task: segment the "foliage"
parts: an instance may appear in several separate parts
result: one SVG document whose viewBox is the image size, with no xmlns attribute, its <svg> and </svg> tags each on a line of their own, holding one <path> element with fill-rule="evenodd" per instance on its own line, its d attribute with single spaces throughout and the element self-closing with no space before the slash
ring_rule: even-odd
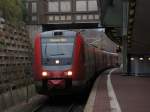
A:
<svg viewBox="0 0 150 112">
<path fill-rule="evenodd" d="M 2 11 L 3 15 L 4 18 L 10 22 L 15 24 L 19 24 L 20 22 L 24 20 L 25 12 L 25 6 L 23 0 L 0 0 L 0 10 Z"/>
</svg>

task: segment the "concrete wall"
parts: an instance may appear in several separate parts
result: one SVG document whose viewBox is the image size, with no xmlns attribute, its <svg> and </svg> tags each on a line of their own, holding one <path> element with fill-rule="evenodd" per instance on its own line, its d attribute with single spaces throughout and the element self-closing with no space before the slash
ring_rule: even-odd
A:
<svg viewBox="0 0 150 112">
<path fill-rule="evenodd" d="M 0 94 L 0 112 L 1 112 L 12 107 L 16 105 L 18 105 L 22 102 L 27 102 L 31 99 L 30 98 L 36 95 L 35 88 L 33 84 L 31 85 L 30 85 L 27 87 L 25 87 L 17 89 L 12 90 L 12 89 L 5 93 Z"/>
<path fill-rule="evenodd" d="M 34 44 L 34 40 L 35 36 L 38 32 L 42 32 L 42 25 L 27 25 L 28 33 L 29 31 L 29 36 L 31 40 L 32 44 L 33 47 Z"/>
</svg>

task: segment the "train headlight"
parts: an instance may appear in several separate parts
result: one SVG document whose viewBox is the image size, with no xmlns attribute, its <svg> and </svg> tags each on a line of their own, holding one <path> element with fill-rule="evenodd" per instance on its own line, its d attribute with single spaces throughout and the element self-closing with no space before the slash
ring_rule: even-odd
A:
<svg viewBox="0 0 150 112">
<path fill-rule="evenodd" d="M 68 71 L 67 74 L 68 76 L 72 76 L 72 71 Z"/>
<path fill-rule="evenodd" d="M 49 74 L 48 73 L 44 71 L 43 73 L 42 71 L 42 76 L 45 77 Z"/>
<path fill-rule="evenodd" d="M 66 76 L 72 76 L 72 74 L 73 74 L 71 70 L 64 72 Z"/>
<path fill-rule="evenodd" d="M 59 60 L 55 60 L 55 63 L 58 64 L 61 62 Z"/>
</svg>

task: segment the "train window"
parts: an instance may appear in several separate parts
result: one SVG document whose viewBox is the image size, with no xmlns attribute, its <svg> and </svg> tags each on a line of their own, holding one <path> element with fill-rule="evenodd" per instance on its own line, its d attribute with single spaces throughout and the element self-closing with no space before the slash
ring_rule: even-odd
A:
<svg viewBox="0 0 150 112">
<path fill-rule="evenodd" d="M 57 64 L 57 66 L 60 65 L 71 65 L 72 63 L 72 57 L 73 51 L 74 41 L 73 37 L 72 39 L 66 38 L 58 37 L 56 38 L 42 38 L 42 58 L 43 64 L 49 66 L 47 65 L 52 66 L 56 66 L 55 60 L 59 60 L 60 62 L 61 63 Z"/>
<path fill-rule="evenodd" d="M 43 54 L 48 57 L 53 57 L 57 56 L 62 57 L 71 57 L 72 53 L 73 45 L 73 43 L 64 43 L 66 44 L 58 43 L 60 44 L 56 43 L 53 43 L 49 44 L 45 44 L 41 47 L 44 48 L 42 50 L 44 51 Z"/>
</svg>

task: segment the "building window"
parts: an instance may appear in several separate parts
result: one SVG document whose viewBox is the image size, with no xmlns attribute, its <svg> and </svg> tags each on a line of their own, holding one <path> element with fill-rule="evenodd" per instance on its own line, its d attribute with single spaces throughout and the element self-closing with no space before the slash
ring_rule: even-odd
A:
<svg viewBox="0 0 150 112">
<path fill-rule="evenodd" d="M 71 20 L 71 16 L 67 16 L 66 18 L 67 20 Z"/>
<path fill-rule="evenodd" d="M 32 16 L 32 21 L 37 21 L 37 16 Z"/>
<path fill-rule="evenodd" d="M 94 16 L 93 18 L 93 15 L 89 15 L 88 18 L 89 20 L 93 20 Z"/>
<path fill-rule="evenodd" d="M 49 21 L 53 21 L 54 17 L 53 16 L 49 16 Z"/>
<path fill-rule="evenodd" d="M 88 3 L 88 11 L 97 11 L 98 10 L 97 1 L 98 0 L 89 0 Z"/>
<path fill-rule="evenodd" d="M 69 1 L 64 1 L 60 2 L 60 8 L 61 12 L 70 12 L 71 10 L 71 2 Z"/>
<path fill-rule="evenodd" d="M 95 19 L 98 20 L 99 19 L 99 15 L 95 15 Z"/>
<path fill-rule="evenodd" d="M 61 16 L 61 20 L 64 21 L 65 20 L 65 16 Z"/>
<path fill-rule="evenodd" d="M 59 20 L 59 16 L 55 16 L 55 21 L 58 21 Z"/>
<path fill-rule="evenodd" d="M 77 15 L 76 18 L 76 20 L 81 20 L 81 15 Z"/>
<path fill-rule="evenodd" d="M 85 1 L 81 0 L 83 1 L 76 1 L 76 11 L 87 11 L 87 1 L 83 0 Z"/>
<path fill-rule="evenodd" d="M 25 3 L 25 6 L 27 10 L 29 7 L 29 3 Z"/>
<path fill-rule="evenodd" d="M 58 2 L 48 2 L 48 12 L 59 12 L 59 8 L 58 5 L 59 7 Z"/>
<path fill-rule="evenodd" d="M 83 15 L 82 18 L 83 20 L 87 20 L 87 15 Z"/>
<path fill-rule="evenodd" d="M 37 11 L 37 3 L 36 2 L 32 2 L 32 13 L 36 13 Z"/>
</svg>

